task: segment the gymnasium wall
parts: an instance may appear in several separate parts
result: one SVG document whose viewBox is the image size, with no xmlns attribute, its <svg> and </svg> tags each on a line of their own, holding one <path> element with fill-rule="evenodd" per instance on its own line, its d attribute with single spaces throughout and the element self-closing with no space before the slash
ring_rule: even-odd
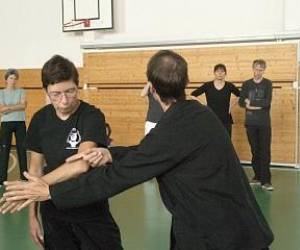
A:
<svg viewBox="0 0 300 250">
<path fill-rule="evenodd" d="M 297 147 L 298 146 L 297 163 L 297 167 L 300 168 L 300 81 L 299 77 L 300 73 L 300 68 L 299 66 L 298 73 L 298 99 L 297 97 L 298 104 L 298 108 L 297 112 L 298 116 L 296 117 L 298 117 L 297 121 L 298 125 L 298 131 L 297 135 L 298 141 Z"/>
<path fill-rule="evenodd" d="M 62 27 L 61 0 L 56 1 L 48 0 L 41 1 L 35 0 L 11 0 L 7 1 L 1 1 L 0 16 L 1 43 L 0 50 L 0 68 L 4 69 L 9 67 L 26 68 L 40 68 L 45 61 L 54 54 L 62 54 L 74 61 L 78 67 L 82 67 L 83 61 L 80 45 L 86 42 L 101 44 L 122 44 L 130 42 L 140 43 L 190 40 L 200 42 L 207 39 L 211 39 L 215 41 L 222 41 L 223 38 L 230 37 L 236 38 L 247 37 L 276 36 L 282 34 L 289 34 L 300 33 L 300 1 L 296 0 L 229 0 L 225 1 L 215 0 L 206 1 L 192 0 L 187 1 L 159 0 L 146 1 L 134 0 L 114 0 L 114 29 L 106 31 L 62 33 Z"/>
<path fill-rule="evenodd" d="M 188 87 L 188 93 L 200 84 L 213 78 L 212 70 L 214 65 L 221 62 L 225 63 L 228 69 L 228 80 L 235 82 L 237 86 L 241 86 L 242 81 L 252 77 L 252 61 L 256 58 L 264 58 L 268 64 L 266 77 L 272 79 L 274 86 L 273 92 L 272 115 L 273 136 L 272 149 L 272 162 L 290 164 L 296 164 L 296 147 L 297 143 L 296 134 L 296 115 L 297 106 L 296 91 L 293 87 L 293 83 L 297 78 L 297 44 L 275 44 L 273 45 L 260 45 L 224 47 L 196 48 L 176 50 L 187 59 L 189 66 L 190 83 Z M 108 120 L 112 126 L 114 138 L 118 144 L 126 145 L 137 143 L 143 135 L 143 125 L 148 103 L 139 96 L 142 87 L 141 83 L 146 83 L 145 73 L 146 65 L 149 58 L 155 51 L 128 51 L 122 52 L 84 53 L 84 66 L 83 70 L 84 82 L 98 90 L 83 90 L 84 98 L 101 107 L 104 111 Z M 235 123 L 233 130 L 233 141 L 241 160 L 250 161 L 250 152 L 244 128 L 244 110 L 236 106 L 233 112 Z M 206 102 L 204 97 L 201 102 Z"/>
<path fill-rule="evenodd" d="M 272 124 L 273 130 L 272 153 L 272 163 L 296 164 L 297 140 L 296 136 L 297 124 L 297 93 L 293 86 L 293 82 L 297 80 L 297 44 L 290 44 L 278 43 L 270 45 L 228 46 L 220 47 L 204 47 L 175 50 L 187 59 L 189 66 L 190 83 L 187 90 L 187 94 L 204 82 L 213 79 L 213 66 L 218 63 L 225 63 L 228 70 L 227 80 L 232 81 L 240 88 L 242 82 L 252 76 L 252 61 L 256 58 L 263 58 L 267 61 L 268 67 L 265 76 L 273 80 Z M 80 85 L 87 84 L 89 88 L 80 90 L 81 98 L 101 108 L 112 128 L 112 135 L 115 145 L 130 145 L 138 143 L 143 136 L 144 130 L 144 121 L 147 109 L 147 100 L 140 97 L 140 93 L 146 81 L 145 73 L 148 60 L 155 51 L 151 50 L 135 50 L 137 51 L 85 53 L 83 58 L 84 64 L 83 68 L 79 68 L 81 79 Z M 27 121 L 29 121 L 33 113 L 45 103 L 45 96 L 40 84 L 40 69 L 20 69 L 21 78 L 19 84 L 27 89 L 28 104 L 27 115 Z M 244 110 L 236 106 L 233 111 L 233 115 L 235 123 L 233 127 L 233 141 L 241 160 L 250 161 L 250 151 L 247 141 L 243 124 L 244 120 Z M 0 71 L 0 79 L 2 79 L 4 71 Z M 205 103 L 205 97 L 201 97 L 200 101 Z"/>
</svg>

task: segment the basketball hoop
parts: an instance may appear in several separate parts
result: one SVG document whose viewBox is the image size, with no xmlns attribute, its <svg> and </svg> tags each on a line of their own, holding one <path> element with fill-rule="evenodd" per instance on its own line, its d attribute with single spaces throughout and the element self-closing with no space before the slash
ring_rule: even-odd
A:
<svg viewBox="0 0 300 250">
<path fill-rule="evenodd" d="M 65 23 L 63 26 L 65 27 L 69 27 L 78 26 L 83 24 L 84 27 L 87 28 L 85 27 L 90 27 L 91 25 L 91 20 L 89 19 L 85 19 L 81 20 L 73 20 L 70 22 Z"/>
<path fill-rule="evenodd" d="M 89 19 L 85 19 L 87 20 L 83 20 L 84 27 L 90 27 L 91 22 L 90 21 L 92 20 Z"/>
</svg>

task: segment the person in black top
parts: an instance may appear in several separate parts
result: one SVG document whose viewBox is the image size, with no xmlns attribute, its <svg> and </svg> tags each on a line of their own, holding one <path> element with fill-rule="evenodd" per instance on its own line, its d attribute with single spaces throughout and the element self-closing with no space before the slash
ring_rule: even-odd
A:
<svg viewBox="0 0 300 250">
<path fill-rule="evenodd" d="M 26 138 L 26 148 L 31 151 L 29 172 L 35 176 L 45 175 L 45 180 L 51 183 L 51 172 L 63 165 L 68 168 L 68 172 L 73 172 L 79 167 L 90 168 L 84 160 L 71 163 L 65 163 L 66 158 L 89 148 L 100 146 L 106 146 L 105 118 L 102 112 L 93 106 L 78 99 L 78 73 L 73 63 L 59 55 L 53 57 L 44 64 L 42 71 L 42 77 L 43 87 L 49 97 L 51 104 L 47 105 L 34 114 L 29 126 Z M 104 199 L 85 206 L 71 209 L 59 210 L 52 201 L 40 202 L 40 208 L 44 237 L 42 236 L 36 203 L 30 205 L 29 217 L 30 233 L 35 243 L 42 245 L 45 249 L 92 250 L 104 249 L 109 250 L 122 250 L 119 229 L 110 213 L 108 201 Z M 47 167 L 43 167 L 45 162 Z"/>
<path fill-rule="evenodd" d="M 156 127 L 151 130 L 137 146 L 125 147 L 97 148 L 91 149 L 71 157 L 67 161 L 86 161 L 95 168 L 71 180 L 50 186 L 42 179 L 26 175 L 29 179 L 30 183 L 17 183 L 7 186 L 9 190 L 4 196 L 14 199 L 27 199 L 52 200 L 58 208 L 65 209 L 83 206 L 107 198 L 123 191 L 133 186 L 156 177 L 163 202 L 172 215 L 172 234 L 171 249 L 178 250 L 255 250 L 266 249 L 273 240 L 273 235 L 258 206 L 230 139 L 222 125 L 210 109 L 194 100 L 185 100 L 185 88 L 188 82 L 187 63 L 181 56 L 171 51 L 160 51 L 153 56 L 148 64 L 147 75 L 153 95 L 165 112 Z M 66 167 L 54 170 L 57 180 L 70 175 Z"/>
<path fill-rule="evenodd" d="M 239 101 L 240 106 L 246 109 L 245 125 L 248 139 L 251 148 L 252 158 L 252 166 L 255 174 L 253 178 L 249 183 L 254 184 L 262 185 L 263 189 L 270 191 L 275 190 L 271 183 L 270 163 L 271 159 L 271 121 L 270 112 L 272 97 L 272 83 L 270 80 L 263 77 L 266 67 L 266 63 L 263 59 L 258 59 L 253 62 L 252 68 L 254 77 L 244 82 L 242 86 L 241 95 Z"/>
<path fill-rule="evenodd" d="M 151 129 L 155 127 L 157 123 L 160 119 L 163 114 L 163 111 L 161 107 L 157 101 L 154 98 L 150 90 L 151 85 L 148 81 L 147 84 L 146 84 L 141 92 L 141 96 L 144 97 L 148 96 L 148 109 L 145 124 L 145 135 L 149 133 Z"/>
<path fill-rule="evenodd" d="M 207 82 L 195 90 L 190 94 L 195 97 L 196 97 L 205 93 L 207 104 L 214 112 L 220 120 L 228 132 L 231 138 L 233 120 L 231 114 L 231 109 L 233 105 L 237 103 L 237 99 L 231 102 L 231 93 L 238 97 L 239 95 L 239 91 L 237 87 L 233 83 L 225 81 L 225 79 L 227 72 L 225 64 L 218 64 L 214 66 L 214 72 L 215 78 L 213 81 Z"/>
</svg>

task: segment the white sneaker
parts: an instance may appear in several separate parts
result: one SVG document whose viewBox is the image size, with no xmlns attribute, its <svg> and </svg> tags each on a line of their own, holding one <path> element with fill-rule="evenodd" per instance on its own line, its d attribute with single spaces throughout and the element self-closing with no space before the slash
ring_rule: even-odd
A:
<svg viewBox="0 0 300 250">
<path fill-rule="evenodd" d="M 251 186 L 261 185 L 261 182 L 258 180 L 253 178 L 253 179 L 250 180 L 249 183 Z"/>
<path fill-rule="evenodd" d="M 262 185 L 262 188 L 268 191 L 273 191 L 274 189 L 274 187 L 269 183 L 265 183 L 267 184 Z"/>
</svg>

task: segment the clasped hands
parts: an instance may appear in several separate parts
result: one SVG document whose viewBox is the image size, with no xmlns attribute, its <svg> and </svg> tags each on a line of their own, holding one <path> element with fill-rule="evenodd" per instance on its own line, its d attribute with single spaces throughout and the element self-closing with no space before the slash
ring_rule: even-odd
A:
<svg viewBox="0 0 300 250">
<path fill-rule="evenodd" d="M 8 212 L 12 213 L 20 211 L 24 208 L 28 206 L 33 202 L 38 201 L 43 201 L 51 199 L 50 195 L 49 184 L 41 177 L 36 177 L 24 171 L 24 175 L 28 181 L 8 181 L 4 182 L 5 188 L 5 192 L 0 200 L 0 212 L 4 214 Z M 90 167 L 99 167 L 112 162 L 112 158 L 110 153 L 107 149 L 103 148 L 91 148 L 79 153 L 72 156 L 66 159 L 66 163 L 71 163 L 79 160 L 83 160 L 87 162 Z"/>
<path fill-rule="evenodd" d="M 263 109 L 261 107 L 251 106 L 250 101 L 247 97 L 244 101 L 245 101 L 246 109 L 251 110 L 258 110 Z"/>
</svg>

